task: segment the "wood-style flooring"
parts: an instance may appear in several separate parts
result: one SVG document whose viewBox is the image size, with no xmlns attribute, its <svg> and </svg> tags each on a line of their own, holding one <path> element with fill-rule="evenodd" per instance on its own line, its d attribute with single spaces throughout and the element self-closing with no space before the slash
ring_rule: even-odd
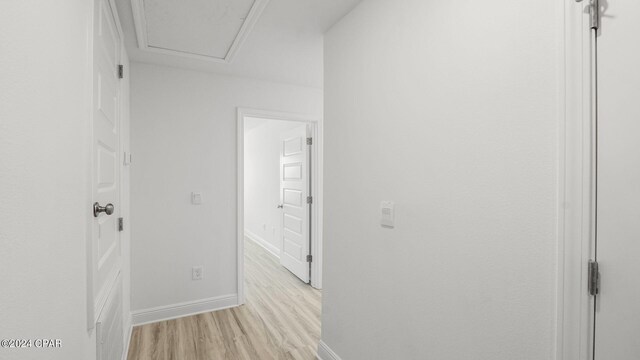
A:
<svg viewBox="0 0 640 360">
<path fill-rule="evenodd" d="M 252 241 L 245 239 L 245 280 L 246 304 L 239 307 L 135 327 L 132 334 L 128 356 L 128 360 L 262 360 L 279 359 L 314 360 L 320 333 L 321 292 L 304 283 L 280 265 L 278 260 Z"/>
</svg>

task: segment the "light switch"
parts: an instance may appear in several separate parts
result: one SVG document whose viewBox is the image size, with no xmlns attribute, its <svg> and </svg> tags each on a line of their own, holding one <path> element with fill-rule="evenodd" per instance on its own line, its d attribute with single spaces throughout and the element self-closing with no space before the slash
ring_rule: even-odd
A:
<svg viewBox="0 0 640 360">
<path fill-rule="evenodd" d="M 131 153 L 127 152 L 124 152 L 124 160 L 123 164 L 126 166 L 129 166 L 131 164 L 132 160 L 132 158 Z"/>
<path fill-rule="evenodd" d="M 382 201 L 381 204 L 381 218 L 380 222 L 383 227 L 390 228 L 394 228 L 394 203 L 390 201 Z"/>
<path fill-rule="evenodd" d="M 202 195 L 201 193 L 192 192 L 191 197 L 191 201 L 193 205 L 198 205 L 202 204 L 203 200 Z"/>
</svg>

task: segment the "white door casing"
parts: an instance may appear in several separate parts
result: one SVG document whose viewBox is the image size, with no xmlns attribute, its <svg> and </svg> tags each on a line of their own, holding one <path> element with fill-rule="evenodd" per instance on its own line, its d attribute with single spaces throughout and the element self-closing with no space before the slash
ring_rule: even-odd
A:
<svg viewBox="0 0 640 360">
<path fill-rule="evenodd" d="M 93 294 L 94 320 L 98 318 L 107 301 L 110 292 L 116 283 L 121 267 L 121 251 L 117 220 L 120 209 L 119 140 L 120 112 L 120 88 L 118 72 L 121 44 L 121 40 L 109 0 L 95 0 L 93 71 L 92 164 L 92 189 L 93 201 L 103 206 L 111 203 L 116 210 L 111 216 L 101 212 L 92 222 L 92 258 L 91 281 Z M 91 211 L 88 206 L 87 211 Z"/>
<path fill-rule="evenodd" d="M 281 138 L 280 192 L 282 209 L 282 242 L 280 258 L 281 264 L 304 282 L 309 282 L 309 263 L 307 259 L 310 247 L 310 207 L 307 203 L 307 198 L 310 193 L 310 182 L 309 149 L 306 140 L 309 135 L 308 126 L 303 125 L 285 133 Z"/>
<path fill-rule="evenodd" d="M 564 36 L 560 44 L 558 69 L 562 69 L 563 81 L 559 85 L 560 102 L 559 115 L 561 121 L 559 125 L 560 141 L 558 204 L 558 271 L 556 339 L 556 360 L 591 360 L 593 319 L 593 299 L 587 291 L 587 261 L 594 256 L 593 229 L 593 162 L 592 152 L 593 138 L 591 96 L 592 91 L 591 84 L 592 71 L 590 65 L 591 34 L 589 28 L 589 18 L 585 11 L 585 3 L 574 0 L 557 1 L 558 14 L 564 14 L 560 17 L 558 33 Z"/>
<path fill-rule="evenodd" d="M 597 259 L 599 264 L 601 285 L 596 303 L 595 322 L 595 360 L 637 360 L 640 356 L 640 262 L 637 257 L 640 253 L 640 102 L 640 42 L 636 38 L 640 31 L 640 2 L 636 0 L 600 0 L 601 24 L 597 41 L 598 91 L 598 222 Z"/>
</svg>

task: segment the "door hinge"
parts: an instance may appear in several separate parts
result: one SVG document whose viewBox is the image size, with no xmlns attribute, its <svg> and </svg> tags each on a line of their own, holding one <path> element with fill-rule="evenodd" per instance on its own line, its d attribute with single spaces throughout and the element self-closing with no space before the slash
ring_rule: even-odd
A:
<svg viewBox="0 0 640 360">
<path fill-rule="evenodd" d="M 307 204 L 312 204 L 313 202 L 313 198 L 312 196 L 308 196 L 307 199 Z"/>
<path fill-rule="evenodd" d="M 599 30 L 600 16 L 600 11 L 599 0 L 587 0 L 589 1 L 588 10 L 590 21 L 590 28 L 595 30 Z M 582 2 L 582 0 L 576 0 L 576 2 Z"/>
<path fill-rule="evenodd" d="M 313 145 L 313 138 L 310 137 L 306 139 L 307 146 L 308 145 Z"/>
<path fill-rule="evenodd" d="M 124 65 L 118 65 L 118 75 L 119 79 L 123 79 L 124 77 Z"/>
<path fill-rule="evenodd" d="M 121 217 L 119 218 L 118 219 L 118 231 L 122 232 L 124 229 L 124 221 L 122 217 Z"/>
<path fill-rule="evenodd" d="M 595 296 L 599 294 L 600 278 L 598 262 L 593 260 L 589 260 L 588 267 L 588 291 L 591 296 Z"/>
<path fill-rule="evenodd" d="M 312 255 L 307 255 L 306 257 L 306 261 L 310 263 L 311 261 L 312 263 Z"/>
</svg>

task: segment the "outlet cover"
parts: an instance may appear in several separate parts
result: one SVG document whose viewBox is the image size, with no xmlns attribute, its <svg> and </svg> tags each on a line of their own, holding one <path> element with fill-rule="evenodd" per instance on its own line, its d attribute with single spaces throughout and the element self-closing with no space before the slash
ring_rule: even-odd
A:
<svg viewBox="0 0 640 360">
<path fill-rule="evenodd" d="M 202 280 L 203 278 L 203 268 L 202 266 L 192 267 L 192 280 Z"/>
</svg>

